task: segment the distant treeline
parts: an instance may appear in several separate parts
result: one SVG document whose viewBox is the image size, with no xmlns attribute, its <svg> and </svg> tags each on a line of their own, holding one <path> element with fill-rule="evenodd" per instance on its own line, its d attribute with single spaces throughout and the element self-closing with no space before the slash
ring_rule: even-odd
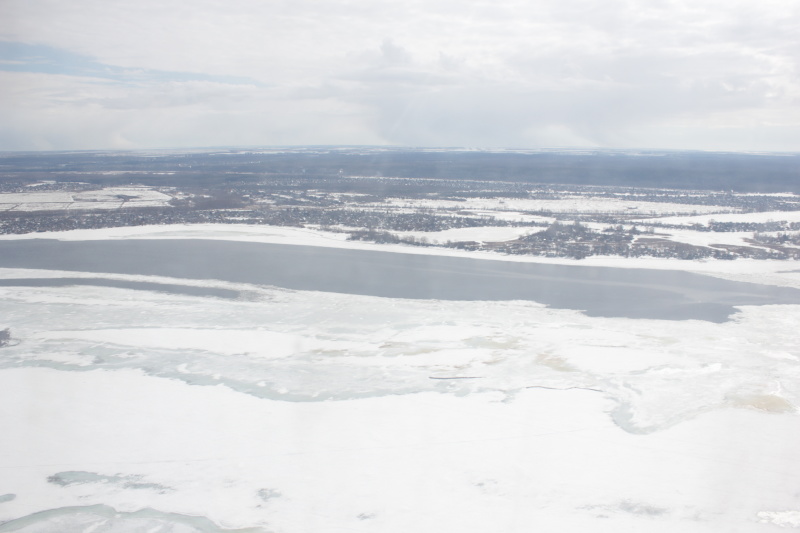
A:
<svg viewBox="0 0 800 533">
<path fill-rule="evenodd" d="M 284 152 L 243 151 L 228 149 L 197 151 L 0 153 L 0 179 L 48 179 L 62 181 L 82 181 L 99 184 L 137 183 L 160 186 L 210 186 L 234 182 L 253 182 L 271 179 L 317 180 L 321 178 L 351 176 L 449 179 L 587 185 L 753 192 L 800 192 L 800 154 L 769 155 L 757 154 L 691 152 L 630 152 L 612 151 L 573 152 L 493 152 L 448 150 L 434 151 L 408 149 L 340 148 L 289 148 Z"/>
</svg>

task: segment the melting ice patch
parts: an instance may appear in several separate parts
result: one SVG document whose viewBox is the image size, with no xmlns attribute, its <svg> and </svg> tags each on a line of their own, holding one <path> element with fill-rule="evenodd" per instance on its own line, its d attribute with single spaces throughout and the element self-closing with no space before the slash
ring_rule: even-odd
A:
<svg viewBox="0 0 800 533">
<path fill-rule="evenodd" d="M 63 487 L 68 487 L 72 485 L 95 484 L 104 484 L 115 485 L 127 489 L 145 489 L 163 491 L 171 490 L 170 488 L 156 483 L 142 482 L 142 476 L 136 475 L 104 475 L 92 472 L 80 471 L 64 471 L 52 475 L 47 478 L 47 482 Z"/>
<path fill-rule="evenodd" d="M 124 533 L 148 532 L 154 533 L 264 533 L 262 528 L 230 529 L 221 528 L 204 517 L 188 516 L 175 513 L 168 513 L 146 508 L 133 512 L 121 512 L 105 505 L 92 505 L 83 507 L 66 507 L 39 512 L 1 524 L 0 532 L 39 533 L 62 533 L 74 531 L 92 532 L 101 531 Z"/>
</svg>

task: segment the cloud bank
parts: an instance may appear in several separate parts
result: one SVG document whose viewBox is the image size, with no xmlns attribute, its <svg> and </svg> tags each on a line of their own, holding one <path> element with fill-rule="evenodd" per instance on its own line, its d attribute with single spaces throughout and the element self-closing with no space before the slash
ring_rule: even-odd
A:
<svg viewBox="0 0 800 533">
<path fill-rule="evenodd" d="M 0 8 L 0 150 L 123 148 L 280 144 L 386 144 L 491 147 L 580 146 L 736 150 L 800 151 L 800 38 L 800 5 L 791 0 L 687 2 L 668 0 L 642 2 L 557 0 L 489 2 L 438 0 L 379 3 L 356 0 L 200 1 L 28 0 L 4 0 Z"/>
</svg>

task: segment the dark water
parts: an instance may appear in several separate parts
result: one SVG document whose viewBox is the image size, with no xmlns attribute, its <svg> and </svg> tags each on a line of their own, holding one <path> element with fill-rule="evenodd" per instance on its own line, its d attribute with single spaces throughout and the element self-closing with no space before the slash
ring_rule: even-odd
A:
<svg viewBox="0 0 800 533">
<path fill-rule="evenodd" d="M 74 271 L 166 276 L 179 278 L 208 279 L 277 286 L 282 288 L 401 298 L 456 300 L 531 300 L 556 308 L 581 310 L 591 316 L 668 319 L 672 320 L 697 319 L 718 322 L 726 321 L 738 305 L 800 304 L 800 290 L 729 281 L 684 272 L 539 264 L 302 246 L 198 240 L 146 240 L 67 242 L 37 239 L 0 242 L 0 267 L 36 268 Z"/>
</svg>

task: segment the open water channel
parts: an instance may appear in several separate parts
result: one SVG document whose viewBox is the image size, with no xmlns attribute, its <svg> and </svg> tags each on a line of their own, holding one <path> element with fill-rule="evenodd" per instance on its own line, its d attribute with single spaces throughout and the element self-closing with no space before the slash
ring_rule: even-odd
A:
<svg viewBox="0 0 800 533">
<path fill-rule="evenodd" d="M 556 308 L 580 310 L 591 316 L 680 320 L 695 319 L 724 323 L 740 305 L 800 304 L 800 290 L 723 280 L 687 272 L 528 263 L 291 245 L 205 240 L 175 240 L 65 241 L 33 239 L 0 242 L 0 267 L 61 270 L 97 273 L 162 276 L 187 279 L 212 280 L 274 286 L 296 290 L 309 290 L 397 298 L 457 300 L 530 300 Z M 129 283 L 129 287 L 197 295 L 197 288 L 171 284 Z M 4 282 L 17 285 L 53 285 L 55 281 L 32 278 Z M 108 280 L 82 280 L 73 283 L 108 285 Z M 228 293 L 208 294 L 212 296 L 231 297 Z"/>
</svg>

